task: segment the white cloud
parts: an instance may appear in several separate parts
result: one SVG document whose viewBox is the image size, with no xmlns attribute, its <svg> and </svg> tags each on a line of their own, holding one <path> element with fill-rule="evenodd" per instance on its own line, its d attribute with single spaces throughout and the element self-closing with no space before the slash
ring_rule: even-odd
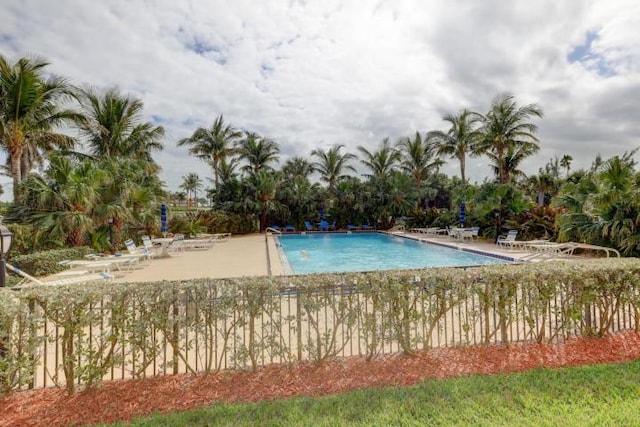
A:
<svg viewBox="0 0 640 427">
<path fill-rule="evenodd" d="M 523 166 L 531 173 L 555 155 L 571 154 L 575 167 L 588 166 L 597 152 L 607 156 L 633 149 L 640 143 L 637 114 L 640 109 L 640 49 L 636 35 L 640 17 L 640 7 L 633 1 L 484 1 L 460 0 L 447 2 L 395 1 L 214 1 L 134 1 L 114 0 L 103 2 L 25 0 L 5 7 L 0 21 L 0 52 L 13 60 L 28 53 L 43 56 L 51 62 L 50 70 L 80 84 L 119 88 L 144 100 L 146 119 L 157 118 L 166 129 L 165 151 L 155 156 L 163 168 L 163 178 L 171 189 L 176 189 L 185 174 L 192 171 L 206 177 L 211 175 L 205 163 L 189 157 L 185 148 L 176 148 L 176 142 L 201 126 L 209 126 L 220 113 L 232 125 L 261 133 L 279 142 L 283 155 L 308 155 L 315 147 L 343 143 L 354 153 L 358 144 L 373 148 L 386 136 L 393 138 L 445 127 L 440 117 L 465 107 L 484 112 L 495 94 L 510 90 L 521 103 L 535 102 L 544 108 L 546 117 L 539 122 L 542 152 Z M 589 31 L 598 34 L 591 45 L 591 53 L 614 71 L 611 76 L 599 75 L 595 64 L 568 61 L 569 53 L 586 42 Z M 480 180 L 489 173 L 486 158 L 470 160 L 470 178 Z M 445 171 L 457 175 L 459 166 L 451 161 Z"/>
</svg>

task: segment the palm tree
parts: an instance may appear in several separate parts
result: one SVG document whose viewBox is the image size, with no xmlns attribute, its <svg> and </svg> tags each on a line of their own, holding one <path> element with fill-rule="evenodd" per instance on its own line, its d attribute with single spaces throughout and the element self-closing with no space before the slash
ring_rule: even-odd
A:
<svg viewBox="0 0 640 427">
<path fill-rule="evenodd" d="M 428 132 L 427 140 L 434 140 L 438 147 L 438 153 L 448 155 L 459 160 L 462 184 L 466 184 L 466 154 L 475 155 L 475 147 L 481 135 L 477 126 L 481 118 L 479 114 L 464 109 L 456 115 L 450 114 L 443 117 L 443 120 L 449 122 L 451 126 L 447 132 L 437 131 Z"/>
<path fill-rule="evenodd" d="M 13 181 L 14 201 L 17 201 L 20 193 L 20 184 L 33 163 L 38 161 L 38 151 L 55 147 L 68 148 L 74 146 L 74 140 L 68 136 L 55 133 L 51 131 L 57 126 L 80 120 L 80 115 L 71 110 L 60 108 L 61 103 L 72 96 L 70 87 L 64 79 L 54 76 L 45 81 L 42 75 L 48 63 L 40 59 L 21 58 L 13 65 L 6 58 L 0 55 L 0 145 L 7 151 L 10 174 Z"/>
<path fill-rule="evenodd" d="M 538 126 L 528 121 L 533 117 L 541 118 L 543 114 L 542 109 L 535 104 L 531 104 L 519 107 L 511 94 L 506 93 L 496 96 L 493 100 L 489 111 L 482 119 L 481 136 L 475 151 L 481 153 L 493 154 L 498 170 L 498 182 L 504 184 L 508 182 L 509 178 L 505 162 L 507 153 L 511 150 L 518 148 L 521 153 L 528 153 L 533 154 L 539 150 L 538 140 L 535 136 Z"/>
<path fill-rule="evenodd" d="M 24 191 L 21 204 L 15 204 L 9 212 L 9 217 L 18 220 L 24 221 L 32 225 L 37 234 L 45 238 L 51 243 L 55 242 L 72 246 L 80 246 L 87 243 L 87 233 L 95 227 L 92 217 L 100 198 L 99 189 L 107 174 L 88 159 L 81 163 L 77 163 L 66 157 L 54 155 L 49 158 L 49 167 L 44 175 L 32 174 L 24 180 Z"/>
<path fill-rule="evenodd" d="M 295 179 L 297 178 L 308 179 L 314 171 L 313 165 L 307 160 L 301 157 L 297 156 L 292 158 L 288 159 L 282 167 L 282 171 L 284 175 L 287 179 Z"/>
<path fill-rule="evenodd" d="M 437 172 L 439 167 L 445 163 L 437 157 L 437 148 L 434 142 L 428 139 L 424 141 L 417 131 L 413 139 L 407 137 L 400 140 L 397 146 L 402 150 L 403 158 L 401 165 L 402 170 L 409 174 L 413 177 L 416 189 L 420 189 L 424 180 L 427 179 L 431 172 Z"/>
<path fill-rule="evenodd" d="M 238 152 L 240 159 L 244 160 L 248 163 L 242 167 L 243 171 L 252 175 L 257 173 L 262 170 L 269 171 L 274 170 L 271 164 L 278 161 L 278 154 L 280 150 L 276 142 L 262 137 L 252 132 L 247 132 L 244 139 L 239 143 Z"/>
<path fill-rule="evenodd" d="M 341 154 L 340 152 L 344 145 L 338 144 L 327 150 L 315 149 L 310 154 L 318 159 L 312 164 L 316 171 L 321 175 L 320 179 L 328 184 L 328 190 L 334 191 L 338 182 L 347 178 L 346 171 L 356 172 L 355 168 L 348 163 L 357 157 L 350 153 Z"/>
<path fill-rule="evenodd" d="M 573 160 L 572 156 L 571 156 L 567 154 L 563 155 L 560 161 L 560 166 L 566 169 L 566 175 L 568 178 L 571 165 L 572 160 Z"/>
<path fill-rule="evenodd" d="M 504 154 L 502 161 L 502 171 L 508 182 L 513 179 L 518 178 L 524 178 L 525 174 L 519 167 L 523 160 L 532 154 L 530 145 L 523 145 L 519 147 L 509 147 Z M 494 174 L 499 182 L 500 166 L 500 159 L 493 153 L 486 153 L 490 161 L 490 166 L 494 173 Z"/>
<path fill-rule="evenodd" d="M 364 157 L 360 162 L 371 171 L 371 174 L 362 174 L 369 178 L 381 178 L 388 177 L 395 169 L 401 158 L 401 153 L 391 145 L 389 138 L 384 138 L 377 151 L 373 152 L 368 151 L 365 147 L 359 146 L 358 150 L 362 153 Z"/>
<path fill-rule="evenodd" d="M 249 184 L 254 194 L 254 199 L 255 205 L 260 221 L 260 231 L 264 230 L 267 226 L 267 215 L 271 213 L 283 212 L 283 206 L 277 201 L 276 197 L 277 191 L 281 184 L 281 177 L 279 173 L 264 170 L 260 170 L 249 178 Z"/>
<path fill-rule="evenodd" d="M 143 104 L 140 100 L 121 95 L 116 89 L 112 89 L 101 95 L 92 89 L 83 90 L 81 101 L 86 118 L 79 127 L 88 144 L 91 154 L 97 158 L 114 157 L 124 157 L 140 159 L 152 162 L 151 152 L 162 150 L 161 140 L 164 136 L 164 129 L 149 122 L 142 122 L 142 114 Z"/>
<path fill-rule="evenodd" d="M 198 158 L 209 162 L 213 170 L 215 187 L 218 187 L 221 173 L 220 168 L 220 162 L 235 151 L 233 146 L 242 134 L 230 125 L 224 125 L 223 115 L 219 115 L 210 128 L 198 128 L 190 137 L 182 139 L 178 142 L 178 146 L 183 146 L 188 145 L 190 154 Z"/>
<path fill-rule="evenodd" d="M 202 182 L 197 173 L 190 173 L 182 177 L 183 181 L 180 188 L 186 191 L 188 195 L 193 193 L 194 202 L 196 208 L 198 203 L 197 194 L 197 190 L 203 187 Z"/>
</svg>

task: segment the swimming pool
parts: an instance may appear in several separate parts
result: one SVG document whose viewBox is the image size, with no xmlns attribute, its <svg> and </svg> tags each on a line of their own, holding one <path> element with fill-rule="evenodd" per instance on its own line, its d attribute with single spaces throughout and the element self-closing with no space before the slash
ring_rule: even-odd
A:
<svg viewBox="0 0 640 427">
<path fill-rule="evenodd" d="M 351 234 L 341 233 L 317 233 L 319 234 L 281 235 L 276 237 L 281 248 L 280 255 L 286 272 L 295 274 L 404 269 L 431 267 L 483 265 L 504 263 L 509 261 L 405 238 L 378 233 L 355 233 Z"/>
</svg>

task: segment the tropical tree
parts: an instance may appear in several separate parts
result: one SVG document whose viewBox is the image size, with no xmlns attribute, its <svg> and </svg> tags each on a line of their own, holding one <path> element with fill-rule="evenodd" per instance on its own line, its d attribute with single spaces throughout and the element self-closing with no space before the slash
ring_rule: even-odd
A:
<svg viewBox="0 0 640 427">
<path fill-rule="evenodd" d="M 193 195 L 194 202 L 196 208 L 198 199 L 197 196 L 197 191 L 203 187 L 203 184 L 198 174 L 196 173 L 190 173 L 182 177 L 183 181 L 180 188 L 186 191 L 188 195 Z"/>
<path fill-rule="evenodd" d="M 516 149 L 524 155 L 531 155 L 539 150 L 539 141 L 536 137 L 537 126 L 528 120 L 535 117 L 541 118 L 543 114 L 542 109 L 534 103 L 519 107 L 516 102 L 513 95 L 506 93 L 496 96 L 493 100 L 489 112 L 482 117 L 481 135 L 475 151 L 479 153 L 491 154 L 495 160 L 498 171 L 498 183 L 505 184 L 510 180 L 506 162 L 508 153 L 513 153 Z"/>
<path fill-rule="evenodd" d="M 417 189 L 421 188 L 423 183 L 428 177 L 430 173 L 437 172 L 439 167 L 445 162 L 438 158 L 438 148 L 433 140 L 427 139 L 423 141 L 423 137 L 417 131 L 413 139 L 407 137 L 400 140 L 398 144 L 402 157 L 401 164 L 401 169 L 410 175 L 414 180 L 414 184 Z"/>
<path fill-rule="evenodd" d="M 272 164 L 278 162 L 278 154 L 280 150 L 278 144 L 274 141 L 264 138 L 253 132 L 247 132 L 244 139 L 239 142 L 238 149 L 238 154 L 241 160 L 243 160 L 247 163 L 241 169 L 250 175 L 254 175 L 261 171 L 274 171 Z"/>
<path fill-rule="evenodd" d="M 371 174 L 363 174 L 363 176 L 370 178 L 381 178 L 389 176 L 395 169 L 401 158 L 401 153 L 394 147 L 392 145 L 389 138 L 384 138 L 377 151 L 371 152 L 361 145 L 357 147 L 364 157 L 361 162 L 366 168 L 370 170 Z"/>
<path fill-rule="evenodd" d="M 75 246 L 81 246 L 87 243 L 87 235 L 95 226 L 92 218 L 100 196 L 99 190 L 102 182 L 107 178 L 106 173 L 92 162 L 88 160 L 78 163 L 67 157 L 52 155 L 49 160 L 49 167 L 44 175 L 32 174 L 24 181 L 22 203 L 13 205 L 8 214 L 9 218 L 18 221 L 23 221 L 33 226 L 37 235 L 45 239 L 51 244 Z"/>
<path fill-rule="evenodd" d="M 501 172 L 500 165 L 502 165 L 502 172 L 508 181 L 516 180 L 519 178 L 525 178 L 525 174 L 519 167 L 523 160 L 531 155 L 531 146 L 527 145 L 516 147 L 509 147 L 503 156 L 502 161 L 493 153 L 487 153 L 487 155 L 491 169 L 492 169 L 497 181 L 499 181 L 500 173 Z"/>
<path fill-rule="evenodd" d="M 0 56 L 0 145 L 8 154 L 9 171 L 13 181 L 14 202 L 18 200 L 20 192 L 20 184 L 34 163 L 38 163 L 41 150 L 48 150 L 55 147 L 68 148 L 74 146 L 74 140 L 69 136 L 53 132 L 57 126 L 70 123 L 80 119 L 80 115 L 69 109 L 62 108 L 62 104 L 72 96 L 72 91 L 66 80 L 55 76 L 51 77 L 45 81 L 43 77 L 44 69 L 49 64 L 41 59 L 22 58 L 12 65 L 5 57 Z"/>
<path fill-rule="evenodd" d="M 112 89 L 103 94 L 91 89 L 87 89 L 82 92 L 81 102 L 85 118 L 79 126 L 82 135 L 88 146 L 90 152 L 95 158 L 124 157 L 145 160 L 149 162 L 154 162 L 150 154 L 154 151 L 159 151 L 163 149 L 161 141 L 164 136 L 164 129 L 149 122 L 143 122 L 142 112 L 143 104 L 140 100 L 120 94 L 116 89 Z"/>
<path fill-rule="evenodd" d="M 282 172 L 284 175 L 285 179 L 294 179 L 298 178 L 309 179 L 310 175 L 314 172 L 314 168 L 312 164 L 307 160 L 301 157 L 297 156 L 287 160 L 282 167 Z"/>
<path fill-rule="evenodd" d="M 311 153 L 317 160 L 311 164 L 320 175 L 320 180 L 327 183 L 329 191 L 335 190 L 337 184 L 348 177 L 346 171 L 356 172 L 355 168 L 348 163 L 357 157 L 350 153 L 342 153 L 340 152 L 344 145 L 338 144 L 327 150 L 319 149 L 314 149 Z"/>
<path fill-rule="evenodd" d="M 190 137 L 182 139 L 178 142 L 178 146 L 189 146 L 189 153 L 198 158 L 207 161 L 211 166 L 213 170 L 215 187 L 218 187 L 221 173 L 220 169 L 221 162 L 234 152 L 234 145 L 243 134 L 231 126 L 224 123 L 223 115 L 219 115 L 210 128 L 198 128 Z"/>
<path fill-rule="evenodd" d="M 260 224 L 260 231 L 266 229 L 268 215 L 274 213 L 279 214 L 283 212 L 284 208 L 278 201 L 276 196 L 282 182 L 280 174 L 276 172 L 272 172 L 264 170 L 260 170 L 248 178 L 249 187 L 252 191 L 255 210 L 258 215 Z"/>
<path fill-rule="evenodd" d="M 567 154 L 563 155 L 560 161 L 560 166 L 566 169 L 566 175 L 568 178 L 571 165 L 572 160 L 573 160 L 572 156 L 571 156 Z"/>
<path fill-rule="evenodd" d="M 428 133 L 428 140 L 432 140 L 437 144 L 439 154 L 445 154 L 457 159 L 459 161 L 462 184 L 466 184 L 466 159 L 467 155 L 476 155 L 476 145 L 481 135 L 478 126 L 482 118 L 479 114 L 464 109 L 457 114 L 449 114 L 443 117 L 443 120 L 450 123 L 450 127 L 446 132 L 438 131 L 433 131 Z"/>
</svg>

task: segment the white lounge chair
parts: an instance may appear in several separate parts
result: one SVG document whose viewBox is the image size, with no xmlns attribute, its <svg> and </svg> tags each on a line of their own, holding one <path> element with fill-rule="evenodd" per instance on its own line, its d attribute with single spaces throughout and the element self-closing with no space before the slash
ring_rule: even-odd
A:
<svg viewBox="0 0 640 427">
<path fill-rule="evenodd" d="M 96 273 L 82 272 L 84 273 L 71 276 L 61 276 L 57 279 L 56 277 L 45 280 L 40 280 L 9 264 L 6 264 L 7 269 L 23 277 L 23 280 L 16 285 L 16 288 L 32 285 L 48 286 L 49 285 L 63 285 L 81 283 L 89 283 L 99 281 L 106 281 L 111 280 L 115 277 L 108 273 Z"/>
<path fill-rule="evenodd" d="M 129 254 L 141 256 L 147 259 L 151 259 L 152 255 L 151 253 L 147 248 L 143 247 L 137 247 L 133 241 L 134 240 L 128 239 L 129 240 L 125 241 L 125 245 Z"/>
<path fill-rule="evenodd" d="M 506 236 L 503 235 L 498 237 L 496 244 L 501 247 L 507 247 L 507 246 L 511 249 L 517 244 L 516 242 L 517 230 L 509 230 Z"/>
</svg>

